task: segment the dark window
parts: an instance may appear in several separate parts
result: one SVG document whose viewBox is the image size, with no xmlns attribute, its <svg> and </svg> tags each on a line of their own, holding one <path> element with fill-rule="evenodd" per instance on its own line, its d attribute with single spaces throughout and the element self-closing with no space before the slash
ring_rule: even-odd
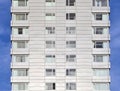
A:
<svg viewBox="0 0 120 91">
<path fill-rule="evenodd" d="M 93 0 L 93 6 L 100 7 L 106 7 L 107 5 L 107 0 Z"/>
<path fill-rule="evenodd" d="M 95 42 L 94 44 L 94 48 L 103 48 L 103 42 Z"/>
<path fill-rule="evenodd" d="M 75 76 L 76 72 L 76 69 L 66 69 L 66 76 Z"/>
<path fill-rule="evenodd" d="M 46 83 L 46 90 L 55 90 L 56 89 L 55 84 L 56 83 Z"/>
<path fill-rule="evenodd" d="M 66 5 L 69 6 L 74 6 L 75 4 L 75 0 L 66 0 Z"/>
<path fill-rule="evenodd" d="M 94 34 L 103 34 L 103 28 L 95 28 Z"/>
<path fill-rule="evenodd" d="M 96 20 L 102 20 L 102 14 L 96 14 Z"/>
<path fill-rule="evenodd" d="M 75 20 L 76 16 L 75 13 L 67 13 L 66 15 L 66 19 L 69 20 Z"/>
<path fill-rule="evenodd" d="M 23 29 L 22 28 L 18 28 L 18 34 L 23 34 Z"/>
</svg>

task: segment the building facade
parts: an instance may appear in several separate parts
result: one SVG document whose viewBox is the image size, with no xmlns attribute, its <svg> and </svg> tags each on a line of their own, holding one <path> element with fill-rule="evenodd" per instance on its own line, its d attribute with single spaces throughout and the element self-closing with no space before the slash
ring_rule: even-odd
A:
<svg viewBox="0 0 120 91">
<path fill-rule="evenodd" d="M 11 77 L 12 91 L 70 91 L 110 91 L 110 77 L 109 73 L 110 67 L 110 63 L 109 59 L 110 51 L 109 43 L 110 39 L 109 29 L 110 25 L 109 17 L 110 9 L 109 4 L 109 0 L 12 0 L 11 12 L 12 14 L 11 26 L 12 30 L 11 39 L 12 43 L 11 54 L 11 67 L 12 75 Z"/>
</svg>

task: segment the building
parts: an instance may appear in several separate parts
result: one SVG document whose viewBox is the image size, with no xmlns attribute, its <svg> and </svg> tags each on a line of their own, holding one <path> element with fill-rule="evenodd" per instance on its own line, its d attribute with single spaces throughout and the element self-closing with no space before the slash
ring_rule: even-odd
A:
<svg viewBox="0 0 120 91">
<path fill-rule="evenodd" d="M 109 73 L 110 65 L 109 59 L 110 51 L 109 43 L 110 39 L 109 30 L 110 24 L 109 17 L 110 9 L 109 4 L 109 0 L 12 0 L 12 5 L 11 9 L 12 17 L 11 25 L 12 29 L 11 39 L 12 43 L 11 54 L 12 58 L 11 63 L 12 77 L 11 75 L 12 91 L 50 91 L 48 90 L 55 91 L 97 91 L 111 91 L 109 86 L 110 82 L 110 77 Z"/>
</svg>

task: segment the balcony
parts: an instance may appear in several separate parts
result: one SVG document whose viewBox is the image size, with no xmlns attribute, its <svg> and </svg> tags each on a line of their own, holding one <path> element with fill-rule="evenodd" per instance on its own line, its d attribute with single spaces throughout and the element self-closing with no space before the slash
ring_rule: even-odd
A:
<svg viewBox="0 0 120 91">
<path fill-rule="evenodd" d="M 110 68 L 110 63 L 108 59 L 108 62 L 93 62 L 92 67 L 93 68 Z"/>
<path fill-rule="evenodd" d="M 29 82 L 29 77 L 27 76 L 19 76 L 15 77 L 11 77 L 11 82 Z"/>
<path fill-rule="evenodd" d="M 99 12 L 105 12 L 106 13 L 110 12 L 110 7 L 100 7 L 94 6 L 96 7 L 92 7 L 92 12 L 96 12 L 94 13 Z"/>
<path fill-rule="evenodd" d="M 28 27 L 29 25 L 29 21 L 28 20 L 24 20 L 18 21 L 12 20 L 11 22 L 11 26 L 17 26 L 15 27 L 19 26 L 23 26 Z"/>
<path fill-rule="evenodd" d="M 93 34 L 92 39 L 93 41 L 98 40 L 110 40 L 110 34 Z"/>
<path fill-rule="evenodd" d="M 104 77 L 93 76 L 92 81 L 93 82 L 110 82 L 110 76 L 104 76 L 106 77 L 102 76 Z"/>
<path fill-rule="evenodd" d="M 11 10 L 12 14 L 14 12 L 19 12 L 17 11 L 22 12 L 29 12 L 29 7 L 28 6 L 22 7 L 13 7 L 12 5 Z"/>
<path fill-rule="evenodd" d="M 12 62 L 11 64 L 11 68 L 29 68 L 29 63 L 27 62 Z"/>
<path fill-rule="evenodd" d="M 25 48 L 21 49 L 13 48 L 11 50 L 11 54 L 29 54 L 29 49 L 27 48 L 23 49 Z"/>
<path fill-rule="evenodd" d="M 92 26 L 100 26 L 98 27 L 103 26 L 110 26 L 110 21 L 109 20 L 107 21 L 97 21 L 93 20 L 92 22 Z"/>
<path fill-rule="evenodd" d="M 93 48 L 92 53 L 93 54 L 110 54 L 110 48 Z"/>
<path fill-rule="evenodd" d="M 29 39 L 29 35 L 11 35 L 11 40 L 24 40 L 28 41 Z"/>
</svg>

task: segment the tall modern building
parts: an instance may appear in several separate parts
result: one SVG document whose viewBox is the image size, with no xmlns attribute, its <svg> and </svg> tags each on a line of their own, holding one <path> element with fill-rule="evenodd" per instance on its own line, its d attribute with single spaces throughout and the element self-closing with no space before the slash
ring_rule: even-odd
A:
<svg viewBox="0 0 120 91">
<path fill-rule="evenodd" d="M 110 91 L 110 77 L 109 73 L 110 65 L 109 59 L 110 51 L 109 43 L 110 39 L 109 30 L 110 24 L 109 17 L 110 9 L 109 4 L 109 0 L 12 0 L 12 4 L 11 8 L 12 18 L 11 24 L 12 30 L 11 39 L 12 43 L 11 54 L 11 66 L 12 74 L 11 78 L 12 90 L 10 91 Z"/>
</svg>

